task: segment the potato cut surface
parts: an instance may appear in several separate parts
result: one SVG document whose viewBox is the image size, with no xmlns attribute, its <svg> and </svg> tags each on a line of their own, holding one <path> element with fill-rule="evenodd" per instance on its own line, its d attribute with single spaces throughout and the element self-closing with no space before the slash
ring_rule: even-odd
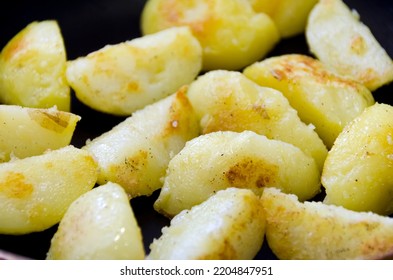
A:
<svg viewBox="0 0 393 280">
<path fill-rule="evenodd" d="M 228 131 L 223 132 L 213 132 L 193 139 L 187 142 L 185 147 L 170 161 L 160 194 L 154 205 L 154 209 L 167 216 L 172 217 L 181 211 L 203 202 L 217 191 L 231 187 L 250 189 L 259 196 L 265 187 L 275 186 L 289 193 L 295 193 L 303 200 L 310 199 L 320 191 L 320 172 L 314 160 L 295 146 L 278 140 L 271 140 L 248 130 L 240 133 Z"/>
<path fill-rule="evenodd" d="M 81 117 L 75 114 L 58 110 L 55 108 L 46 109 L 30 108 L 13 105 L 0 105 L 0 162 L 8 161 L 12 157 L 23 158 L 42 154 L 48 149 L 55 149 L 64 147 L 70 144 L 77 124 Z"/>
<path fill-rule="evenodd" d="M 331 69 L 340 74 L 356 80 L 362 83 L 372 91 L 384 85 L 393 81 L 393 62 L 387 53 L 375 38 L 370 30 L 361 20 L 356 12 L 349 9 L 343 1 L 339 0 L 322 0 L 314 7 L 309 16 L 308 23 L 306 30 L 306 38 L 311 52 L 326 65 Z"/>
<path fill-rule="evenodd" d="M 233 259 L 253 259 L 262 245 L 264 237 L 265 225 L 265 220 L 261 203 L 259 197 L 255 195 L 252 191 L 243 189 L 230 188 L 218 192 L 200 205 L 194 206 L 191 210 L 183 211 L 172 219 L 170 226 L 163 228 L 161 237 L 153 241 L 150 247 L 151 251 L 147 259 L 170 259 L 174 260 L 179 259 L 199 260 L 214 259 L 228 260 Z"/>
<path fill-rule="evenodd" d="M 266 219 L 266 235 L 269 246 L 279 259 L 312 259 L 316 260 L 331 259 L 343 260 L 348 259 L 377 259 L 393 253 L 393 219 L 368 212 L 356 212 L 337 206 L 324 204 L 320 202 L 298 202 L 296 195 L 285 194 L 274 188 L 266 188 L 262 196 L 262 202 Z"/>
<path fill-rule="evenodd" d="M 393 213 L 393 107 L 390 105 L 377 103 L 367 109 L 344 129 L 337 139 L 326 160 L 322 176 L 322 182 L 326 190 L 326 194 L 325 202 L 330 204 L 341 205 L 346 208 L 358 211 L 371 211 L 385 215 L 389 215 Z"/>
<path fill-rule="evenodd" d="M 241 132 L 245 130 L 249 130 L 265 136 L 271 139 L 279 140 L 290 143 L 299 148 L 308 155 L 314 158 L 321 171 L 327 154 L 327 149 L 313 127 L 302 122 L 298 116 L 296 111 L 290 105 L 286 97 L 280 92 L 271 88 L 262 87 L 247 78 L 239 72 L 231 71 L 215 70 L 217 71 L 211 71 L 200 77 L 191 84 L 187 94 L 200 121 L 201 129 L 201 133 L 205 134 L 216 131 L 232 131 Z"/>
<path fill-rule="evenodd" d="M 265 13 L 271 17 L 276 25 L 279 31 L 282 38 L 286 38 L 301 34 L 305 31 L 305 29 L 309 13 L 318 1 L 319 0 L 273 0 L 275 1 L 267 0 L 248 0 L 252 5 L 255 11 L 258 12 Z"/>
<path fill-rule="evenodd" d="M 113 45 L 108 45 L 101 49 L 87 55 L 68 62 L 67 73 L 67 79 L 71 87 L 75 90 L 76 96 L 81 102 L 98 111 L 105 113 L 122 116 L 129 116 L 134 112 L 150 104 L 160 100 L 176 92 L 181 86 L 186 85 L 195 79 L 201 69 L 202 57 L 202 52 L 200 44 L 187 27 L 175 27 L 153 34 L 133 39 L 129 41 Z"/>
<path fill-rule="evenodd" d="M 57 230 L 51 241 L 51 245 L 46 259 L 81 260 L 94 260 L 101 259 L 106 260 L 115 259 L 144 259 L 145 255 L 143 245 L 141 231 L 136 220 L 127 195 L 122 187 L 114 183 L 110 183 L 97 187 L 81 196 L 71 204 L 61 221 Z"/>
<path fill-rule="evenodd" d="M 141 17 L 141 26 L 143 34 L 150 34 L 175 26 L 189 26 L 195 36 L 201 44 L 203 51 L 203 70 L 223 69 L 232 70 L 238 70 L 264 57 L 278 42 L 280 38 L 279 32 L 275 24 L 271 18 L 263 13 L 256 13 L 252 8 L 251 4 L 246 0 L 191 0 L 187 1 L 171 0 L 149 0 L 144 7 Z"/>
<path fill-rule="evenodd" d="M 375 102 L 372 94 L 365 86 L 354 80 L 338 75 L 331 71 L 323 64 L 319 61 L 309 56 L 296 54 L 289 54 L 287 55 L 275 56 L 253 64 L 246 68 L 243 73 L 249 78 L 262 86 L 271 87 L 281 91 L 288 100 L 292 107 L 296 109 L 302 121 L 315 126 L 315 130 L 329 149 L 330 149 L 339 133 L 342 131 L 345 125 L 356 117 L 366 108 Z"/>
<path fill-rule="evenodd" d="M 49 108 L 55 106 L 60 110 L 65 111 L 69 111 L 71 102 L 70 89 L 66 79 L 66 60 L 67 60 L 65 47 L 59 24 L 54 20 L 46 20 L 42 21 L 34 21 L 28 25 L 12 38 L 0 53 L 0 101 L 5 104 L 18 105 L 39 108 Z"/>
<path fill-rule="evenodd" d="M 0 164 L 0 203 L 3 207 L 0 213 L 0 234 L 23 234 L 45 230 L 59 222 L 63 216 L 70 204 L 81 195 L 93 188 L 96 182 L 98 173 L 97 164 L 88 152 L 71 146 L 69 146 L 56 150 L 50 151 L 42 155 L 30 157 Z"/>
<path fill-rule="evenodd" d="M 98 178 L 98 184 L 104 184 L 109 181 L 117 183 L 122 186 L 131 197 L 151 194 L 162 186 L 161 178 L 164 177 L 170 159 L 180 151 L 188 140 L 198 136 L 199 128 L 196 116 L 185 92 L 187 88 L 183 87 L 176 93 L 144 108 L 139 110 L 109 131 L 88 142 L 83 148 L 93 154 L 98 163 L 100 170 Z"/>
</svg>

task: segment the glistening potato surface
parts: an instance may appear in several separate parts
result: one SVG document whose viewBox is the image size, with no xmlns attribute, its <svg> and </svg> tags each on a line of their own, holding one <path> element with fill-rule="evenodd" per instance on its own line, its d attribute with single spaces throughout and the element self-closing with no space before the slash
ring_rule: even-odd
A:
<svg viewBox="0 0 393 280">
<path fill-rule="evenodd" d="M 250 259 L 254 258 L 263 243 L 265 231 L 265 218 L 263 212 L 262 205 L 259 197 L 250 190 L 235 188 L 230 188 L 219 191 L 201 204 L 195 206 L 189 210 L 185 210 L 180 213 L 173 219 L 168 227 L 163 228 L 161 237 L 151 244 L 151 251 L 147 259 L 166 260 L 187 259 L 191 260 L 214 259 L 228 260 L 245 259 Z"/>
<path fill-rule="evenodd" d="M 46 259 L 67 259 L 71 260 L 114 259 L 143 259 L 145 256 L 143 245 L 141 232 L 136 220 L 128 199 L 127 195 L 122 187 L 114 183 L 108 183 L 87 192 L 72 203 L 66 212 L 61 222 L 57 231 L 51 241 L 51 245 Z"/>
<path fill-rule="evenodd" d="M 5 234 L 25 234 L 33 232 L 42 231 L 58 223 L 71 203 L 82 194 L 93 188 L 97 179 L 97 164 L 88 152 L 72 146 L 67 146 L 57 150 L 50 151 L 45 154 L 12 161 L 0 164 L 0 202 L 3 208 L 0 214 L 0 233 Z"/>
<path fill-rule="evenodd" d="M 252 190 L 255 194 L 260 195 L 265 187 L 276 186 L 285 192 L 297 194 L 303 200 L 313 198 L 320 190 L 320 173 L 317 165 L 313 159 L 298 148 L 283 141 L 273 140 L 250 131 L 237 132 L 227 131 L 219 131 L 200 136 L 187 142 L 185 146 L 169 163 L 168 168 L 160 194 L 154 205 L 155 209 L 168 217 L 172 217 L 181 211 L 201 203 L 218 191 L 231 187 L 243 188 Z"/>
<path fill-rule="evenodd" d="M 63 38 L 60 27 L 57 21 L 53 20 L 46 20 L 44 21 L 35 21 L 30 23 L 17 33 L 2 50 L 0 54 L 0 101 L 6 104 L 28 106 L 26 107 L 48 108 L 56 105 L 60 110 L 69 111 L 71 101 L 70 88 L 66 80 L 66 51 Z"/>
</svg>

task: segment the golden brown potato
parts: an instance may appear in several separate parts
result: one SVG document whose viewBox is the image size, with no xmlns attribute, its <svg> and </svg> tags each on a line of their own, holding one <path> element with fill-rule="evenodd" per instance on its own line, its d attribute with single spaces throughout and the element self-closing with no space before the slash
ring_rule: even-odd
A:
<svg viewBox="0 0 393 280">
<path fill-rule="evenodd" d="M 314 160 L 295 146 L 278 140 L 272 140 L 250 131 L 239 132 L 225 131 L 220 131 L 203 135 L 188 141 L 186 145 L 169 163 L 167 173 L 164 179 L 164 185 L 157 200 L 154 204 L 154 208 L 159 212 L 169 217 L 173 217 L 181 211 L 203 202 L 217 191 L 231 187 L 250 189 L 259 196 L 265 187 L 276 186 L 285 192 L 297 194 L 303 200 L 310 199 L 320 191 L 320 172 Z"/>
<path fill-rule="evenodd" d="M 309 13 L 314 6 L 319 0 L 273 0 L 249 0 L 253 7 L 256 12 L 260 12 L 268 14 L 274 21 L 281 35 L 281 37 L 285 38 L 294 36 L 303 33 L 305 29 Z"/>
<path fill-rule="evenodd" d="M 253 259 L 261 247 L 264 239 L 265 227 L 265 219 L 261 201 L 252 191 L 243 189 L 229 188 L 218 192 L 207 200 L 199 205 L 195 206 L 190 210 L 181 212 L 171 220 L 170 226 L 163 228 L 161 237 L 153 241 L 150 247 L 151 251 L 147 259 L 175 260 L 179 259 L 198 260 L 205 259 Z"/>
<path fill-rule="evenodd" d="M 81 196 L 71 204 L 61 221 L 58 228 L 51 241 L 50 248 L 47 255 L 47 259 L 91 260 L 104 259 L 102 260 L 117 259 L 145 259 L 145 254 L 142 239 L 141 231 L 136 220 L 127 195 L 121 186 L 113 183 L 107 183 L 107 184 L 97 187 Z"/>
<path fill-rule="evenodd" d="M 309 15 L 308 24 L 306 28 L 306 38 L 311 51 L 327 66 L 338 73 L 356 80 L 362 83 L 372 91 L 383 85 L 393 81 L 393 61 L 375 38 L 368 27 L 361 22 L 357 13 L 352 11 L 340 0 L 321 0 L 313 9 Z"/>
<path fill-rule="evenodd" d="M 57 149 L 69 145 L 71 141 L 77 122 L 81 119 L 80 116 L 67 112 L 57 110 L 56 108 L 45 109 L 29 108 L 13 105 L 0 105 L 0 162 L 8 161 L 12 157 L 23 158 L 41 154 L 48 149 Z"/>
<path fill-rule="evenodd" d="M 216 131 L 225 130 L 240 132 L 246 130 L 250 130 L 266 136 L 271 139 L 281 140 L 292 144 L 298 147 L 304 152 L 314 158 L 321 172 L 327 154 L 327 150 L 324 144 L 312 127 L 305 124 L 300 120 L 296 112 L 289 104 L 287 99 L 278 91 L 270 88 L 262 87 L 248 79 L 239 72 L 219 70 L 211 71 L 200 77 L 191 84 L 187 94 L 194 109 L 201 123 L 202 133 L 208 133 Z"/>
<path fill-rule="evenodd" d="M 88 55 L 69 62 L 66 74 L 69 83 L 75 91 L 77 99 L 94 109 L 109 114 L 128 116 L 135 111 L 170 95 L 183 86 L 193 81 L 201 69 L 202 57 L 202 52 L 200 44 L 187 27 L 175 27 L 167 30 L 114 45 L 109 45 Z"/>
<path fill-rule="evenodd" d="M 87 143 L 83 148 L 92 153 L 97 161 L 100 168 L 98 183 L 103 184 L 109 181 L 120 184 L 131 197 L 151 194 L 162 186 L 160 178 L 164 176 L 168 164 L 171 158 L 181 150 L 187 141 L 197 136 L 199 129 L 197 119 L 185 94 L 187 88 L 183 87 L 176 93 L 162 100 L 148 106 L 136 112 L 111 130 Z"/>
<path fill-rule="evenodd" d="M 29 107 L 48 108 L 55 106 L 60 110 L 65 111 L 70 111 L 70 88 L 66 80 L 66 53 L 62 35 L 58 23 L 53 20 L 47 20 L 39 22 L 32 22 L 23 29 L 11 39 L 1 52 L 0 57 L 0 102 L 7 104 L 21 105 Z"/>
<path fill-rule="evenodd" d="M 70 204 L 81 195 L 93 188 L 97 179 L 97 164 L 88 152 L 71 146 L 69 146 L 56 150 L 50 151 L 42 155 L 21 159 L 17 159 L 10 162 L 0 164 L 0 205 L 2 205 L 2 211 L 0 211 L 0 234 L 24 234 L 44 230 L 54 225 L 60 221 Z"/>
<path fill-rule="evenodd" d="M 278 30 L 271 18 L 265 14 L 254 12 L 248 0 L 191 0 L 187 1 L 171 0 L 149 0 L 146 3 L 141 16 L 141 25 L 143 34 L 150 34 L 174 26 L 189 26 L 195 36 L 201 44 L 203 49 L 203 70 L 222 69 L 233 70 L 240 69 L 264 57 L 276 44 L 280 39 Z"/>
<path fill-rule="evenodd" d="M 368 259 L 380 258 L 393 252 L 393 219 L 368 212 L 356 212 L 337 206 L 324 204 L 320 202 L 298 202 L 296 195 L 286 194 L 275 188 L 265 188 L 262 197 L 262 202 L 266 219 L 266 236 L 269 246 L 278 258 L 283 259 Z"/>
<path fill-rule="evenodd" d="M 327 157 L 323 171 L 322 182 L 326 190 L 326 194 L 325 202 L 331 204 L 340 205 L 351 210 L 362 211 L 372 211 L 381 214 L 393 214 L 393 107 L 385 104 L 375 104 L 367 109 L 345 128 L 345 129 L 339 136 Z"/>
<path fill-rule="evenodd" d="M 338 135 L 343 129 L 345 125 L 356 117 L 367 107 L 374 104 L 374 99 L 370 91 L 363 85 L 351 79 L 342 77 L 330 71 L 319 61 L 309 56 L 294 54 L 288 54 L 269 58 L 248 67 L 243 71 L 246 76 L 260 85 L 274 88 L 281 91 L 288 99 L 292 107 L 296 109 L 300 117 L 305 123 L 314 125 L 316 131 L 329 149 Z"/>
</svg>

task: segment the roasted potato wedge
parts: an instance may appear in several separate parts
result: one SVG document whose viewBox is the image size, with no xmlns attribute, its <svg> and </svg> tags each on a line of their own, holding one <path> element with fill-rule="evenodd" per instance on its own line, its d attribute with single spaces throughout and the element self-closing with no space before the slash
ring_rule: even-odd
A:
<svg viewBox="0 0 393 280">
<path fill-rule="evenodd" d="M 93 154 L 100 168 L 98 179 L 98 184 L 104 184 L 109 181 L 120 184 L 131 197 L 151 194 L 162 186 L 160 178 L 164 176 L 169 160 L 182 149 L 187 141 L 199 135 L 199 128 L 196 116 L 185 94 L 187 87 L 183 87 L 176 93 L 136 112 L 111 130 L 87 143 L 83 148 Z"/>
<path fill-rule="evenodd" d="M 17 159 L 10 162 L 0 164 L 0 205 L 2 205 L 2 211 L 0 211 L 0 234 L 23 234 L 45 230 L 59 222 L 63 216 L 70 204 L 81 195 L 93 188 L 96 182 L 98 173 L 97 164 L 88 152 L 71 146 L 68 146 L 57 150 L 50 151 L 42 155 L 21 159 Z"/>
<path fill-rule="evenodd" d="M 11 39 L 3 49 L 0 54 L 0 102 L 7 104 L 18 105 L 29 107 L 48 108 L 55 106 L 60 110 L 65 111 L 70 111 L 70 88 L 66 79 L 66 53 L 62 35 L 57 21 L 52 20 L 40 21 L 36 21 L 29 24 Z"/>
<path fill-rule="evenodd" d="M 265 188 L 261 198 L 266 218 L 266 236 L 269 246 L 279 259 L 312 259 L 316 260 L 325 259 L 375 259 L 380 258 L 393 252 L 393 219 L 368 212 L 356 212 L 337 206 L 324 204 L 320 202 L 299 202 L 295 195 L 283 193 L 279 190 L 274 188 Z"/>
<path fill-rule="evenodd" d="M 207 200 L 199 205 L 195 206 L 190 210 L 186 210 L 180 213 L 171 220 L 170 226 L 163 228 L 161 237 L 153 241 L 150 247 L 151 251 L 147 258 L 164 260 L 177 259 L 199 260 L 204 259 L 253 259 L 262 246 L 265 232 L 265 219 L 261 201 L 252 191 L 244 189 L 230 188 L 218 192 Z"/>
<path fill-rule="evenodd" d="M 350 10 L 348 6 L 341 0 L 321 0 L 313 9 L 310 13 L 306 30 L 306 38 L 311 52 L 327 66 L 338 73 L 356 80 L 362 83 L 371 90 L 375 90 L 381 86 L 393 81 L 393 62 L 387 53 L 379 43 L 366 25 L 361 22 L 357 13 Z"/>
<path fill-rule="evenodd" d="M 311 198 L 320 191 L 320 172 L 314 160 L 295 146 L 278 140 L 271 140 L 262 135 L 249 131 L 238 132 L 226 131 L 220 131 L 203 135 L 188 141 L 185 147 L 170 161 L 164 183 L 158 198 L 154 204 L 154 208 L 159 212 L 169 217 L 173 217 L 181 211 L 203 202 L 217 191 L 231 187 L 235 187 L 249 189 L 260 195 L 265 187 L 276 186 L 285 192 L 297 194 L 303 200 Z"/>
<path fill-rule="evenodd" d="M 327 150 L 324 144 L 312 127 L 303 123 L 298 116 L 296 111 L 289 104 L 287 99 L 278 91 L 270 88 L 262 87 L 250 80 L 240 73 L 232 71 L 217 70 L 206 73 L 191 84 L 187 94 L 194 109 L 200 121 L 203 134 L 221 130 L 223 131 L 227 130 L 239 132 L 246 130 L 250 130 L 268 137 L 269 138 L 279 140 L 290 143 L 298 147 L 304 152 L 314 158 L 321 172 L 327 154 Z"/>
<path fill-rule="evenodd" d="M 276 44 L 280 38 L 278 30 L 271 18 L 265 14 L 254 12 L 250 4 L 247 0 L 191 0 L 187 1 L 171 0 L 148 0 L 144 7 L 141 18 L 141 25 L 143 34 L 150 34 L 174 26 L 189 26 L 195 36 L 199 41 L 203 49 L 203 70 L 221 69 L 234 70 L 240 69 L 264 57 Z"/>
<path fill-rule="evenodd" d="M 51 241 L 50 248 L 47 255 L 47 259 L 95 260 L 100 259 L 108 260 L 111 259 L 145 259 L 145 254 L 142 239 L 141 231 L 136 220 L 127 195 L 122 187 L 114 183 L 110 183 L 97 187 L 81 196 L 71 204 L 61 221 L 58 228 Z"/>
<path fill-rule="evenodd" d="M 393 106 L 378 103 L 366 109 L 366 110 L 345 128 L 345 129 L 339 136 L 327 157 L 323 171 L 322 182 L 326 192 L 325 202 L 331 204 L 340 205 L 351 210 L 362 211 L 371 211 L 386 215 L 393 214 Z"/>
<path fill-rule="evenodd" d="M 14 105 L 0 105 L 0 162 L 8 161 L 12 157 L 23 158 L 31 156 L 39 155 L 48 149 L 57 149 L 69 145 L 71 141 L 77 122 L 82 118 L 75 114 L 58 110 L 55 108 L 44 109 L 23 107 Z"/>
<path fill-rule="evenodd" d="M 303 33 L 305 29 L 309 13 L 314 6 L 319 0 L 277 0 L 273 1 L 269 0 L 249 0 L 250 1 L 255 11 L 261 13 L 266 13 L 272 18 L 278 29 L 282 38 L 286 38 L 294 36 Z"/>
<path fill-rule="evenodd" d="M 319 61 L 309 56 L 296 54 L 288 54 L 269 58 L 251 65 L 243 71 L 246 76 L 260 85 L 274 88 L 281 91 L 288 99 L 290 104 L 297 110 L 300 117 L 305 123 L 314 125 L 316 131 L 329 149 L 330 149 L 339 133 L 343 130 L 344 126 L 356 117 L 366 108 L 374 103 L 374 99 L 370 91 L 363 85 L 351 79 L 342 77 L 330 71 Z"/>
<path fill-rule="evenodd" d="M 88 55 L 69 62 L 66 73 L 68 82 L 75 91 L 77 98 L 86 105 L 96 110 L 113 115 L 127 116 L 149 104 L 153 103 L 174 93 L 178 88 L 193 81 L 200 71 L 202 63 L 202 50 L 198 41 L 192 34 L 188 27 L 175 27 L 157 33 L 114 45 L 109 45 Z"/>
</svg>

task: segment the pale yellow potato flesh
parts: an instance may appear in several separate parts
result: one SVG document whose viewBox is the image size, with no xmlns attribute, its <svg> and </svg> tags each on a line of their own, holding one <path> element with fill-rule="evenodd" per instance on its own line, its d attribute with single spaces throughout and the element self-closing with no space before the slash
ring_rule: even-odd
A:
<svg viewBox="0 0 393 280">
<path fill-rule="evenodd" d="M 393 213 L 393 106 L 378 103 L 366 109 L 366 110 L 345 128 L 345 129 L 339 136 L 327 157 L 323 171 L 322 182 L 326 192 L 325 202 L 331 204 L 340 205 L 351 210 L 362 211 L 372 211 L 381 214 L 388 215 Z"/>
<path fill-rule="evenodd" d="M 66 79 L 66 52 L 61 31 L 57 22 L 53 20 L 46 20 L 44 21 L 36 21 L 29 24 L 11 39 L 3 49 L 0 54 L 0 101 L 5 104 L 18 105 L 29 107 L 48 108 L 55 106 L 60 110 L 65 111 L 70 111 L 70 88 Z"/>
<path fill-rule="evenodd" d="M 143 34 L 150 34 L 174 26 L 189 26 L 195 36 L 199 41 L 203 49 L 203 70 L 223 69 L 232 70 L 238 70 L 262 58 L 267 55 L 269 51 L 273 49 L 280 39 L 280 35 L 276 26 L 270 17 L 262 13 L 256 13 L 252 8 L 248 0 L 191 0 L 187 1 L 171 0 L 148 0 L 145 5 L 141 17 L 141 26 Z"/>
<path fill-rule="evenodd" d="M 310 13 L 306 30 L 306 38 L 311 52 L 327 66 L 338 73 L 356 80 L 362 83 L 372 91 L 384 85 L 393 81 L 393 61 L 376 39 L 368 27 L 360 21 L 358 14 L 352 11 L 345 3 L 340 0 L 321 0 L 313 9 Z"/>
<path fill-rule="evenodd" d="M 132 115 L 109 131 L 88 142 L 83 148 L 93 154 L 100 168 L 98 183 L 103 184 L 109 181 L 120 184 L 131 197 L 151 194 L 162 186 L 161 177 L 165 176 L 165 171 L 171 158 L 180 151 L 188 140 L 198 136 L 199 128 L 196 116 L 190 103 L 185 93 L 188 87 L 183 87 L 174 94 L 148 106 L 136 112 Z"/>
<path fill-rule="evenodd" d="M 244 189 L 230 188 L 220 191 L 201 204 L 194 206 L 190 211 L 186 210 L 180 213 L 172 219 L 168 227 L 163 228 L 161 237 L 154 240 L 150 247 L 151 251 L 146 259 L 159 260 L 202 260 L 213 259 L 230 260 L 253 259 L 260 249 L 263 243 L 265 232 L 265 219 L 261 201 L 252 191 Z"/>
<path fill-rule="evenodd" d="M 44 109 L 23 107 L 15 105 L 0 105 L 0 162 L 8 161 L 12 157 L 23 158 L 31 156 L 39 155 L 49 149 L 57 149 L 69 145 L 76 127 L 77 122 L 82 118 L 75 114 L 58 110 L 55 108 Z"/>
<path fill-rule="evenodd" d="M 51 244 L 46 259 L 53 260 L 138 260 L 145 259 L 145 254 L 143 244 L 141 231 L 136 220 L 127 195 L 122 187 L 117 184 L 110 182 L 104 185 L 99 186 L 81 196 L 71 204 L 61 221 L 56 232 L 51 240 Z"/>
<path fill-rule="evenodd" d="M 274 188 L 265 188 L 261 199 L 266 219 L 266 236 L 269 246 L 279 259 L 307 259 L 312 260 L 335 259 L 339 260 L 350 259 L 378 259 L 393 253 L 393 219 L 368 212 L 356 212 L 337 206 L 324 204 L 320 202 L 299 202 L 295 195 L 285 194 Z"/>
<path fill-rule="evenodd" d="M 173 217 L 181 211 L 203 202 L 217 191 L 231 187 L 243 188 L 252 190 L 255 194 L 260 195 L 265 187 L 275 186 L 286 192 L 296 194 L 304 200 L 314 197 L 320 190 L 320 172 L 314 160 L 295 146 L 278 140 L 272 140 L 250 131 L 237 132 L 227 131 L 220 131 L 203 135 L 187 142 L 185 147 L 175 156 L 171 160 L 164 180 L 164 184 L 157 199 L 154 204 L 154 208 L 159 212 L 169 217 Z"/>
<path fill-rule="evenodd" d="M 282 38 L 286 38 L 294 36 L 301 34 L 305 31 L 308 16 L 310 12 L 318 0 L 273 0 L 249 0 L 253 7 L 255 11 L 261 13 L 265 13 L 271 17 L 276 25 L 279 31 Z"/>
<path fill-rule="evenodd" d="M 66 74 L 68 82 L 75 91 L 76 96 L 81 102 L 94 109 L 105 113 L 122 116 L 128 116 L 140 109 L 172 94 L 182 86 L 192 82 L 200 71 L 202 63 L 202 50 L 198 41 L 187 27 L 175 27 L 154 34 L 141 37 L 125 42 L 113 45 L 109 45 L 86 56 L 69 61 Z"/>
<path fill-rule="evenodd" d="M 19 159 L 0 164 L 0 205 L 2 205 L 2 211 L 0 211 L 0 234 L 13 234 L 13 235 L 42 231 L 54 225 L 60 221 L 70 204 L 81 195 L 93 188 L 96 182 L 98 173 L 97 164 L 88 152 L 71 146 L 67 146 L 57 150 L 50 151 L 42 155 Z"/>
<path fill-rule="evenodd" d="M 372 93 L 363 85 L 351 79 L 340 76 L 329 70 L 319 61 L 309 56 L 296 54 L 289 54 L 269 58 L 249 66 L 243 71 L 244 75 L 262 86 L 271 87 L 281 91 L 288 100 L 292 107 L 296 109 L 301 120 L 308 124 L 315 125 L 315 130 L 330 150 L 336 138 L 346 125 L 357 116 L 366 108 L 375 103 Z"/>
<path fill-rule="evenodd" d="M 246 130 L 250 130 L 266 136 L 271 139 L 282 140 L 300 148 L 305 153 L 313 157 L 321 172 L 327 153 L 327 149 L 322 141 L 312 127 L 303 123 L 282 93 L 274 89 L 260 86 L 247 78 L 239 72 L 219 70 L 207 72 L 191 84 L 187 94 L 201 124 L 201 132 L 204 134 L 216 131 L 223 131 L 227 130 L 239 132 Z"/>
</svg>

